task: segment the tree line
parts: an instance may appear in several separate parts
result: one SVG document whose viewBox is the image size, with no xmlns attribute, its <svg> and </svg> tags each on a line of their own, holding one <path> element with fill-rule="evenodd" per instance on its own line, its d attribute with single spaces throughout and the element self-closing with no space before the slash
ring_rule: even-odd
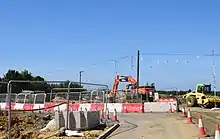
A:
<svg viewBox="0 0 220 139">
<path fill-rule="evenodd" d="M 9 69 L 3 76 L 4 77 L 0 77 L 0 93 L 7 93 L 7 85 L 8 81 L 13 80 L 21 80 L 38 81 L 46 81 L 43 76 L 38 75 L 34 76 L 32 73 L 27 70 L 19 71 L 13 69 Z M 12 86 L 12 92 L 15 93 L 19 93 L 23 91 L 21 90 L 25 90 L 40 91 L 49 92 L 53 89 L 56 88 L 67 88 L 69 83 L 69 81 L 68 80 L 63 83 L 45 83 L 47 82 L 41 83 L 13 83 Z M 187 91 L 183 90 L 178 91 L 174 90 L 168 91 L 161 91 L 161 90 L 157 92 L 160 94 L 164 94 L 181 95 L 187 93 L 188 89 Z M 70 88 L 82 88 L 84 87 L 79 84 L 71 84 Z M 217 94 L 220 94 L 220 92 L 217 92 Z M 73 90 L 70 91 L 73 92 Z M 214 94 L 214 92 L 211 93 Z M 65 90 L 67 89 L 63 89 Z"/>
<path fill-rule="evenodd" d="M 3 76 L 4 77 L 0 77 L 0 93 L 6 93 L 7 91 L 7 85 L 8 81 L 13 80 L 21 80 L 38 81 L 46 81 L 43 76 L 38 75 L 34 76 L 32 73 L 27 70 L 19 71 L 13 69 L 9 69 Z M 68 81 L 66 81 L 62 83 L 48 83 L 44 82 L 40 83 L 41 82 L 35 83 L 12 83 L 12 92 L 15 93 L 19 93 L 23 91 L 21 90 L 25 90 L 40 91 L 49 92 L 54 88 L 67 88 L 70 81 L 66 80 Z M 70 88 L 82 88 L 84 87 L 78 84 L 71 84 Z"/>
</svg>

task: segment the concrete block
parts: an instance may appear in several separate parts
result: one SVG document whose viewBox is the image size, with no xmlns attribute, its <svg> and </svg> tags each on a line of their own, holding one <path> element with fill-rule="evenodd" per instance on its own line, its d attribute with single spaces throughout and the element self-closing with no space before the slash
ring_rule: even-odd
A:
<svg viewBox="0 0 220 139">
<path fill-rule="evenodd" d="M 76 129 L 83 129 L 87 128 L 86 125 L 86 119 L 83 111 L 79 111 L 77 112 L 73 112 L 73 114 L 75 118 L 76 124 L 75 125 Z"/>
<path fill-rule="evenodd" d="M 69 111 L 69 115 L 68 119 L 69 119 L 67 124 L 69 125 L 66 125 L 67 117 L 67 113 L 68 115 L 67 111 L 63 111 L 63 115 L 65 122 L 65 127 L 66 127 L 70 130 L 74 130 L 76 127 L 76 121 L 74 115 L 72 111 Z"/>
<path fill-rule="evenodd" d="M 149 102 L 145 102 L 144 105 L 144 112 L 149 113 L 147 112 L 151 112 L 151 103 Z"/>
<path fill-rule="evenodd" d="M 98 111 L 84 111 L 84 115 L 86 120 L 86 128 L 90 129 L 95 127 L 99 125 L 100 123 L 100 112 Z"/>
<path fill-rule="evenodd" d="M 169 103 L 167 102 L 147 102 L 145 103 L 144 104 L 144 112 L 168 112 L 169 110 Z"/>
<path fill-rule="evenodd" d="M 55 128 L 56 130 L 60 129 L 60 128 L 65 126 L 65 122 L 63 114 L 60 112 L 56 111 L 55 114 L 55 118 L 54 116 L 55 122 Z"/>
<path fill-rule="evenodd" d="M 151 105 L 152 112 L 168 112 L 169 110 L 169 106 L 168 102 L 152 102 Z"/>
</svg>

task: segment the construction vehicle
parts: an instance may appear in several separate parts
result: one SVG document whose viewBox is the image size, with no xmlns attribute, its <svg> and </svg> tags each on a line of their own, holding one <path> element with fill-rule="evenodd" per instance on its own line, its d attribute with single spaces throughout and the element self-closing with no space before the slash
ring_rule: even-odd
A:
<svg viewBox="0 0 220 139">
<path fill-rule="evenodd" d="M 154 84 L 151 84 L 151 86 L 139 86 L 138 90 L 137 87 L 137 83 L 136 79 L 135 79 L 131 76 L 122 76 L 116 75 L 114 79 L 113 89 L 110 93 L 110 97 L 116 97 L 117 91 L 118 91 L 118 87 L 120 82 L 127 82 L 131 83 L 127 85 L 126 84 L 125 91 L 128 92 L 128 90 L 132 90 L 134 92 L 138 92 L 141 96 L 142 94 L 142 100 L 146 100 L 147 98 L 148 93 L 150 92 L 152 95 L 150 96 L 154 96 L 154 92 L 156 91 L 155 88 Z"/>
<path fill-rule="evenodd" d="M 184 95 L 183 95 L 182 99 L 183 97 L 182 103 L 186 103 L 188 105 L 186 106 L 193 107 L 200 106 L 206 108 L 212 108 L 216 105 L 214 104 L 219 105 L 220 103 L 220 98 L 216 96 L 212 96 L 211 93 L 211 84 L 197 84 L 196 88 L 197 89 L 193 91 L 189 90 L 189 92 Z"/>
</svg>

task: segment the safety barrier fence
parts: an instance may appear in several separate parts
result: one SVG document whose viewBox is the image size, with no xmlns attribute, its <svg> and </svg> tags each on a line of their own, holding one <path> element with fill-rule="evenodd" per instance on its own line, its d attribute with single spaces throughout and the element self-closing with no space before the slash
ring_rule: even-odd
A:
<svg viewBox="0 0 220 139">
<path fill-rule="evenodd" d="M 115 109 L 118 112 L 128 113 L 135 112 L 139 113 L 146 112 L 168 112 L 171 110 L 174 112 L 178 110 L 177 100 L 173 99 L 161 99 L 163 100 L 158 100 L 158 102 L 154 102 L 136 103 L 86 103 L 78 104 L 80 103 L 69 104 L 69 106 L 70 110 L 75 111 L 82 111 L 86 110 L 91 111 L 102 110 L 107 108 L 109 112 L 114 112 Z M 12 111 L 33 111 L 44 112 L 61 111 L 65 111 L 67 107 L 67 102 L 62 102 L 64 103 L 41 103 L 43 104 L 36 103 L 32 104 L 28 103 L 12 103 L 11 106 Z M 1 110 L 7 110 L 9 105 L 5 102 L 1 103 L 0 102 L 0 106 Z"/>
</svg>

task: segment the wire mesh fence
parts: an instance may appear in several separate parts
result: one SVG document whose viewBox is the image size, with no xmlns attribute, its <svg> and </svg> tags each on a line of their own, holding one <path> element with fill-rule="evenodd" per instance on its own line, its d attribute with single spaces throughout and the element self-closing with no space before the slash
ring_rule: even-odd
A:
<svg viewBox="0 0 220 139">
<path fill-rule="evenodd" d="M 78 82 L 72 82 L 68 88 L 69 82 L 67 81 L 47 81 L 49 82 L 43 81 L 13 81 L 8 88 L 7 87 L 8 82 L 0 82 L 0 85 L 4 87 L 1 91 L 0 98 L 0 103 L 7 103 L 8 99 L 8 94 L 7 89 L 11 92 L 10 99 L 12 104 L 13 103 L 34 104 L 41 104 L 45 103 L 66 101 L 68 98 L 68 91 L 69 93 L 69 99 L 71 103 L 104 103 L 105 101 L 105 95 L 107 92 L 108 88 L 106 85 L 89 83 L 81 83 L 81 87 Z"/>
<path fill-rule="evenodd" d="M 8 132 L 8 138 L 11 139 L 12 137 L 12 132 L 11 132 L 13 127 L 12 122 L 13 121 L 12 114 L 16 117 L 14 112 L 12 112 L 12 107 L 20 108 L 25 109 L 25 105 L 23 104 L 44 104 L 48 102 L 57 102 L 62 101 L 74 103 L 84 103 L 84 102 L 88 103 L 95 102 L 102 103 L 105 101 L 104 98 L 105 95 L 108 91 L 108 87 L 107 85 L 88 83 L 84 83 L 65 81 L 27 81 L 17 80 L 15 81 L 9 81 L 7 85 L 7 94 L 1 94 L 0 97 L 0 103 L 4 103 L 8 104 L 8 128 L 7 126 Z M 69 110 L 69 103 L 67 103 L 67 113 Z M 12 104 L 15 103 L 14 107 Z"/>
</svg>

